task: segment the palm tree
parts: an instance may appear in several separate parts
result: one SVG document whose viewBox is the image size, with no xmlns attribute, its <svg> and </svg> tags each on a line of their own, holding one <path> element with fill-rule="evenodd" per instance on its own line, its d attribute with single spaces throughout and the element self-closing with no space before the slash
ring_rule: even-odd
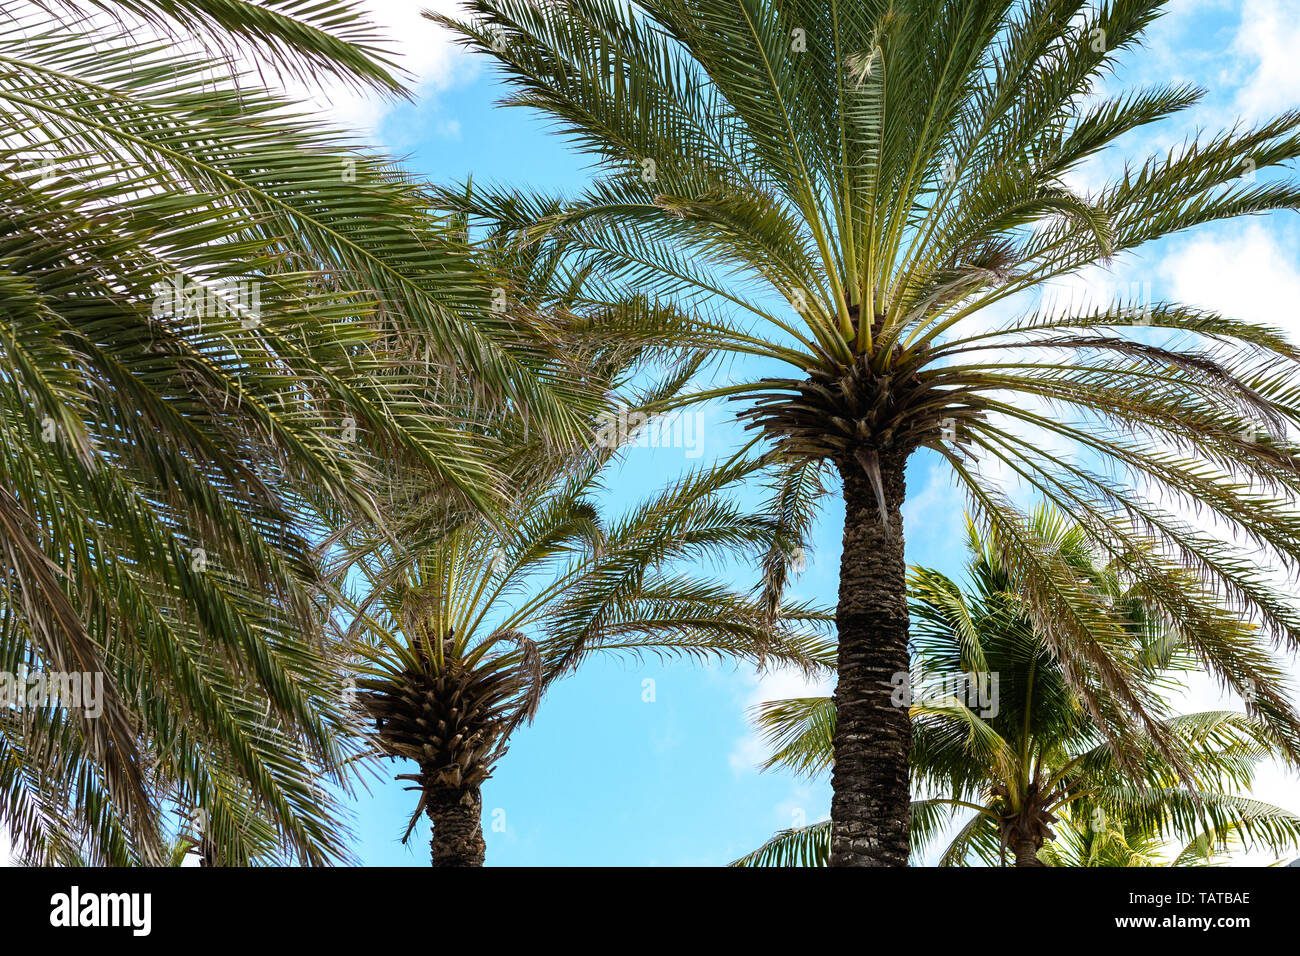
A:
<svg viewBox="0 0 1300 956">
<path fill-rule="evenodd" d="M 1173 85 L 1103 96 L 1096 87 L 1161 12 L 1164 0 L 863 0 L 850 3 L 797 0 L 470 0 L 467 16 L 428 15 L 495 61 L 512 90 L 508 103 L 540 110 L 598 165 L 599 178 L 579 196 L 535 198 L 498 190 L 448 191 L 445 203 L 485 217 L 512 219 L 532 242 L 555 242 L 596 273 L 696 311 L 695 340 L 791 370 L 786 376 L 737 381 L 693 396 L 747 401 L 744 415 L 786 455 L 792 481 L 805 481 L 810 462 L 838 471 L 846 508 L 839 592 L 832 861 L 838 865 L 904 865 L 909 853 L 908 715 L 890 702 L 891 675 L 908 670 L 903 506 L 906 464 L 918 449 L 931 448 L 964 490 L 974 511 L 1020 565 L 1033 615 L 1075 692 L 1095 704 L 1082 672 L 1120 637 L 1091 598 L 1029 540 L 995 476 L 1001 468 L 1068 512 L 1169 618 L 1185 643 L 1300 755 L 1300 724 L 1283 688 L 1257 671 L 1258 650 L 1227 659 L 1219 642 L 1221 612 L 1198 595 L 1204 583 L 1263 626 L 1263 634 L 1294 651 L 1300 617 L 1268 587 L 1260 567 L 1168 506 L 1196 504 L 1232 535 L 1262 549 L 1265 562 L 1294 570 L 1300 551 L 1300 523 L 1291 504 L 1300 482 L 1294 441 L 1296 349 L 1278 331 L 1170 302 L 1067 308 L 1034 302 L 1045 284 L 1103 265 L 1147 243 L 1214 220 L 1300 207 L 1300 186 L 1276 170 L 1300 154 L 1300 111 L 1183 144 L 1086 193 L 1070 186 L 1073 172 L 1124 134 L 1193 106 L 1203 92 Z M 1101 673 L 1102 690 L 1130 699 L 1125 727 L 1166 737 L 1143 690 Z M 1023 302 L 1028 311 L 1011 321 L 989 308 Z"/>
<path fill-rule="evenodd" d="M 166 858 L 166 811 L 203 811 L 212 858 L 227 865 L 287 858 L 310 864 L 347 858 L 346 830 L 330 783 L 351 754 L 336 661 L 325 643 L 330 595 L 315 546 L 327 527 L 359 515 L 381 520 L 372 491 L 376 474 L 396 459 L 468 510 L 498 508 L 503 495 L 493 438 L 467 430 L 429 385 L 428 367 L 454 365 L 479 388 L 564 436 L 578 427 L 584 392 L 556 369 L 524 316 L 499 314 L 465 240 L 432 215 L 423 190 L 233 69 L 226 56 L 251 55 L 275 69 L 304 77 L 325 73 L 394 92 L 401 88 L 353 0 L 122 0 L 3 4 L 0 81 L 0 509 L 0 673 L 102 677 L 102 715 L 46 695 L 0 710 L 0 823 L 13 833 L 18 853 L 50 862 L 134 863 Z"/>
<path fill-rule="evenodd" d="M 1227 826 L 1223 830 L 1202 832 L 1171 848 L 1165 833 L 1147 823 L 1136 824 L 1129 821 L 1106 818 L 1100 826 L 1091 815 L 1077 816 L 1070 814 L 1063 819 L 1055 839 L 1043 848 L 1040 858 L 1049 866 L 1098 867 L 1145 867 L 1158 866 L 1187 867 L 1220 865 L 1227 862 L 1231 851 L 1247 845 L 1238 826 Z M 1276 808 L 1260 805 L 1265 812 L 1276 812 Z"/>
<path fill-rule="evenodd" d="M 1023 582 L 1003 557 L 1006 548 L 991 536 L 984 538 L 969 524 L 968 590 L 932 569 L 915 569 L 911 577 L 914 673 L 910 682 L 914 784 L 925 794 L 911 805 L 913 852 L 918 853 L 968 814 L 939 857 L 940 865 L 965 865 L 976 859 L 995 866 L 1010 850 L 1016 866 L 1043 866 L 1040 850 L 1057 837 L 1053 827 L 1064 816 L 1072 848 L 1081 825 L 1100 853 L 1106 839 L 1126 833 L 1149 848 L 1175 833 L 1208 846 L 1238 838 L 1279 851 L 1300 841 L 1300 815 L 1234 794 L 1250 788 L 1256 763 L 1286 750 L 1265 722 L 1241 713 L 1221 711 L 1159 717 L 1167 748 L 1157 747 L 1154 735 L 1130 742 L 1138 757 L 1126 762 L 1105 731 L 1124 702 L 1102 691 L 1096 712 L 1070 687 L 1064 668 L 1036 627 L 1020 592 Z M 1027 525 L 1102 598 L 1129 640 L 1096 666 L 1118 669 L 1163 691 L 1177 689 L 1176 675 L 1196 667 L 1168 623 L 1141 593 L 1126 588 L 1115 566 L 1096 566 L 1084 532 L 1060 514 L 1041 507 L 1029 516 Z M 819 774 L 832 766 L 835 708 L 828 697 L 761 704 L 757 716 L 775 750 L 765 766 L 785 765 L 803 774 Z M 784 832 L 739 862 L 743 865 L 825 864 L 829 832 L 825 824 Z M 1235 625 L 1224 640 L 1248 646 L 1249 627 Z M 1055 860 L 1067 860 L 1072 850 L 1062 850 Z"/>
<path fill-rule="evenodd" d="M 597 301 L 588 294 L 589 276 L 567 271 L 556 249 L 518 248 L 507 228 L 496 228 L 478 244 L 479 261 L 492 280 L 552 343 L 555 361 L 571 364 L 602 410 L 586 420 L 587 434 L 567 443 L 457 381 L 439 383 L 465 410 L 466 426 L 493 434 L 511 454 L 493 461 L 515 489 L 512 505 L 500 520 L 464 509 L 444 494 L 431 494 L 418 470 L 391 469 L 378 491 L 392 520 L 382 526 L 361 520 L 340 530 L 334 579 L 360 578 L 355 617 L 342 643 L 355 648 L 360 717 L 373 724 L 367 739 L 376 755 L 414 762 L 418 773 L 398 775 L 421 795 L 402 839 L 408 840 L 422 811 L 432 822 L 431 860 L 434 866 L 482 866 L 486 849 L 481 827 L 482 787 L 504 754 L 515 728 L 534 717 L 545 689 L 592 653 L 730 658 L 813 667 L 830 660 L 830 643 L 814 633 L 828 615 L 793 603 L 776 614 L 760 594 L 746 594 L 701 575 L 690 566 L 701 558 L 743 557 L 790 546 L 787 529 L 767 514 L 744 514 L 728 498 L 729 489 L 770 464 L 741 452 L 730 461 L 692 473 L 611 522 L 603 519 L 598 501 L 603 481 L 635 436 L 644 412 L 684 386 L 709 358 L 691 349 L 668 360 L 653 343 L 676 330 L 680 316 L 624 289 L 617 298 Z"/>
<path fill-rule="evenodd" d="M 486 850 L 481 827 L 482 789 L 520 724 L 533 718 L 545 689 L 594 653 L 725 658 L 811 667 L 829 662 L 832 645 L 814 632 L 820 617 L 813 609 L 791 605 L 775 623 L 758 598 L 682 568 L 704 556 L 739 555 L 769 547 L 776 531 L 767 517 L 746 515 L 727 500 L 724 492 L 756 467 L 743 459 L 695 472 L 611 523 L 602 522 L 595 500 L 609 451 L 524 491 L 522 503 L 503 526 L 486 521 L 456 527 L 416 554 L 375 541 L 350 566 L 362 570 L 367 584 L 354 630 L 360 633 L 357 688 L 361 712 L 373 722 L 372 742 L 379 755 L 414 762 L 419 772 L 399 776 L 421 795 L 403 838 L 408 839 L 422 811 L 432 822 L 431 860 L 434 866 L 482 866 Z"/>
<path fill-rule="evenodd" d="M 1065 812 L 1057 826 L 1053 840 L 1044 846 L 1034 865 L 1081 867 L 1139 867 L 1158 866 L 1181 867 L 1213 866 L 1228 862 L 1231 852 L 1249 846 L 1240 825 L 1229 825 L 1220 830 L 1209 830 L 1182 837 L 1186 843 L 1169 845 L 1169 828 L 1155 827 L 1148 823 L 1141 826 L 1104 816 L 1100 827 L 1094 815 Z M 740 867 L 825 866 L 829 857 L 830 823 L 826 821 L 780 832 L 760 848 L 731 864 Z M 1262 803 L 1252 802 L 1251 808 L 1263 818 L 1270 817 L 1294 830 L 1294 815 L 1288 811 Z"/>
</svg>

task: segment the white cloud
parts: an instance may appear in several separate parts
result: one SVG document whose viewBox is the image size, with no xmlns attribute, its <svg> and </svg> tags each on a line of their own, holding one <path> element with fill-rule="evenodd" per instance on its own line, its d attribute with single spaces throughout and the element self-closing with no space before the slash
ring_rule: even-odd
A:
<svg viewBox="0 0 1300 956">
<path fill-rule="evenodd" d="M 778 829 L 804 827 L 826 818 L 823 799 L 812 786 L 804 783 L 797 783 L 792 786 L 787 797 L 776 804 L 773 810 Z"/>
<path fill-rule="evenodd" d="M 1295 54 L 1300 45 L 1300 0 L 1255 0 L 1241 5 L 1242 15 L 1241 25 L 1233 43 L 1232 52 L 1244 62 L 1244 70 L 1251 78 L 1238 92 L 1237 105 L 1242 112 L 1257 118 L 1293 108 L 1300 93 L 1300 57 Z"/>
<path fill-rule="evenodd" d="M 1159 268 L 1173 300 L 1221 312 L 1227 317 L 1281 329 L 1294 341 L 1300 338 L 1300 266 L 1288 235 L 1276 221 L 1266 224 L 1255 222 L 1197 238 L 1171 251 Z M 1300 813 L 1300 776 L 1277 761 L 1267 761 L 1260 766 L 1249 796 Z M 1214 709 L 1243 710 L 1243 701 L 1225 691 L 1207 674 L 1189 676 L 1187 690 L 1173 702 L 1176 710 L 1183 713 Z M 1185 507 L 1179 509 L 1184 519 L 1207 532 L 1225 537 L 1223 522 L 1207 522 L 1207 515 L 1194 513 Z M 1265 865 L 1277 858 L 1265 850 L 1234 854 L 1234 865 Z M 1295 586 L 1280 569 L 1269 577 L 1282 594 L 1292 594 Z M 1295 660 L 1288 660 L 1292 690 L 1297 686 Z M 1261 552 L 1258 559 L 1267 566 L 1273 561 Z M 1276 8 L 1276 3 L 1264 3 L 1264 7 Z"/>
<path fill-rule="evenodd" d="M 1271 760 L 1260 764 L 1249 793 L 1252 798 L 1275 805 L 1300 814 L 1300 772 L 1287 768 L 1279 761 Z M 1243 711 L 1242 702 L 1234 695 L 1221 689 L 1213 678 L 1205 674 L 1188 675 L 1184 693 L 1172 699 L 1171 703 L 1179 713 L 1189 713 L 1216 710 Z M 1278 860 L 1278 856 L 1265 848 L 1234 852 L 1230 862 L 1234 865 L 1270 865 Z M 1294 849 L 1282 858 L 1289 861 L 1298 854 Z"/>
<path fill-rule="evenodd" d="M 902 507 L 904 531 L 909 548 L 916 548 L 923 542 L 963 542 L 965 533 L 965 515 L 968 503 L 963 491 L 958 485 L 955 475 L 946 460 L 937 460 L 929 470 L 924 484 L 917 489 L 911 489 Z"/>
<path fill-rule="evenodd" d="M 1283 245 L 1277 230 L 1252 222 L 1228 232 L 1198 237 L 1169 255 L 1160 269 L 1174 300 L 1216 310 L 1230 318 L 1264 324 L 1290 332 L 1294 341 L 1300 331 L 1300 273 L 1293 246 Z"/>
<path fill-rule="evenodd" d="M 408 85 L 415 97 L 420 98 L 473 74 L 477 68 L 470 56 L 453 44 L 449 34 L 436 24 L 421 15 L 425 9 L 454 14 L 462 7 L 458 0 L 363 0 L 372 21 L 387 38 L 397 63 L 408 75 Z M 286 92 L 306 100 L 347 131 L 355 132 L 372 141 L 380 137 L 381 125 L 396 104 L 395 100 L 376 92 L 361 92 L 341 82 L 331 82 L 322 88 L 313 90 L 297 84 L 286 85 Z M 459 122 L 450 119 L 439 128 L 444 135 L 455 138 L 459 135 Z"/>
<path fill-rule="evenodd" d="M 767 701 L 804 697 L 829 696 L 833 690 L 834 680 L 828 676 L 811 679 L 795 668 L 785 667 L 768 669 L 761 673 L 748 675 L 749 688 L 744 697 L 743 706 L 747 715 L 752 707 Z M 729 757 L 729 763 L 736 775 L 757 772 L 758 766 L 768 755 L 767 747 L 751 724 L 749 732 L 737 740 Z"/>
<path fill-rule="evenodd" d="M 737 740 L 728 759 L 730 767 L 737 776 L 744 774 L 755 772 L 767 755 L 766 747 L 756 732 L 751 732 Z"/>
</svg>

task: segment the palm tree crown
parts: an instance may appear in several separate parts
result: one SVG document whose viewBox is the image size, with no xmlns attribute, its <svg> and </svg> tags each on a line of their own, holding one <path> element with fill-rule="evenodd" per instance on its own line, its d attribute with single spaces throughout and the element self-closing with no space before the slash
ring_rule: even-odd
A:
<svg viewBox="0 0 1300 956">
<path fill-rule="evenodd" d="M 588 436 L 566 445 L 522 416 L 459 385 L 466 427 L 490 431 L 507 453 L 492 461 L 514 486 L 513 502 L 501 519 L 468 510 L 445 493 L 431 492 L 420 470 L 394 468 L 375 489 L 390 521 L 356 523 L 341 530 L 334 576 L 358 578 L 357 614 L 348 635 L 356 644 L 360 711 L 373 725 L 368 740 L 379 755 L 415 762 L 419 772 L 403 775 L 421 795 L 405 837 L 425 811 L 433 824 L 433 865 L 478 865 L 484 861 L 480 792 L 520 725 L 533 718 L 545 689 L 594 653 L 728 658 L 814 667 L 830 659 L 832 644 L 816 633 L 827 615 L 794 603 L 774 610 L 763 597 L 701 574 L 693 565 L 707 559 L 745 560 L 790 547 L 788 529 L 768 513 L 744 513 L 730 497 L 740 481 L 769 471 L 769 460 L 745 455 L 695 471 L 612 521 L 603 517 L 599 498 L 635 435 L 625 426 L 684 386 L 708 357 L 688 349 L 661 368 L 654 337 L 672 331 L 676 313 L 651 308 L 636 294 L 595 302 L 581 277 L 560 290 L 561 256 L 517 247 L 503 234 L 491 233 L 479 247 L 482 267 L 554 345 L 555 361 L 572 362 L 603 411 L 588 418 Z M 439 387 L 456 396 L 456 381 L 439 381 Z"/>
<path fill-rule="evenodd" d="M 775 622 L 758 599 L 702 575 L 674 570 L 700 557 L 759 552 L 770 546 L 775 529 L 765 516 L 746 516 L 725 498 L 725 490 L 755 467 L 750 461 L 702 470 L 606 525 L 593 501 L 603 464 L 595 461 L 532 491 L 504 527 L 485 521 L 459 527 L 419 553 L 379 548 L 360 561 L 369 585 L 355 629 L 365 638 L 359 648 L 359 704 L 373 724 L 373 745 L 380 755 L 414 761 L 419 773 L 403 776 L 421 795 L 406 837 L 423 810 L 433 822 L 432 858 L 435 865 L 481 865 L 485 848 L 479 824 L 481 788 L 506 750 L 514 729 L 534 716 L 545 688 L 593 653 L 730 658 L 811 668 L 830 660 L 831 644 L 815 632 L 822 614 L 793 605 Z"/>
</svg>

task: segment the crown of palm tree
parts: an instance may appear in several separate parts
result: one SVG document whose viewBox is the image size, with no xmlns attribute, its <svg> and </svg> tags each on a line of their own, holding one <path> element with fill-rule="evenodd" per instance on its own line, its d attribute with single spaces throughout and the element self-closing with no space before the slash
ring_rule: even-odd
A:
<svg viewBox="0 0 1300 956">
<path fill-rule="evenodd" d="M 366 581 L 351 631 L 357 638 L 360 708 L 374 723 L 372 742 L 378 754 L 415 761 L 420 772 L 398 778 L 412 780 L 422 796 L 405 833 L 408 838 L 422 810 L 434 820 L 434 863 L 440 863 L 439 826 L 448 826 L 432 808 L 463 804 L 478 808 L 477 788 L 490 776 L 517 726 L 533 717 L 545 688 L 594 653 L 725 658 L 813 667 L 828 665 L 834 645 L 816 633 L 828 616 L 809 606 L 788 604 L 775 617 L 761 597 L 684 569 L 702 560 L 762 554 L 772 549 L 784 532 L 767 514 L 747 515 L 728 499 L 727 491 L 765 465 L 743 457 L 692 473 L 611 523 L 602 522 L 596 502 L 603 475 L 620 450 L 606 445 L 577 460 L 574 451 L 530 458 L 532 480 L 519 490 L 519 504 L 501 524 L 483 518 L 448 528 L 446 516 L 419 512 L 383 537 L 354 536 L 340 557 L 337 573 L 359 572 Z M 680 372 L 643 397 L 649 400 L 682 383 Z"/>
<path fill-rule="evenodd" d="M 685 562 L 769 548 L 776 529 L 765 516 L 746 516 L 721 493 L 755 468 L 753 462 L 735 462 L 696 473 L 605 527 L 590 496 L 600 477 L 596 462 L 530 497 L 504 530 L 486 522 L 445 533 L 436 548 L 407 560 L 387 551 L 367 556 L 363 566 L 373 590 L 364 603 L 374 608 L 355 627 L 370 639 L 361 645 L 358 686 L 363 709 L 375 722 L 374 744 L 381 754 L 415 761 L 421 799 L 406 833 L 440 791 L 463 792 L 483 784 L 504 752 L 514 728 L 534 715 L 544 689 L 593 653 L 728 658 L 811 667 L 828 663 L 833 646 L 814 632 L 826 615 L 806 606 L 790 605 L 775 622 L 761 600 L 706 577 L 671 570 Z"/>
<path fill-rule="evenodd" d="M 913 785 L 927 795 L 912 803 L 913 852 L 919 853 L 967 813 L 974 812 L 940 853 L 940 865 L 996 864 L 1009 845 L 1017 849 L 1020 862 L 1038 863 L 1037 851 L 1057 838 L 1053 825 L 1064 819 L 1071 848 L 1083 824 L 1102 837 L 1131 836 L 1148 850 L 1175 834 L 1199 846 L 1224 848 L 1230 841 L 1263 845 L 1279 852 L 1300 840 L 1300 815 L 1234 793 L 1250 788 L 1256 763 L 1286 750 L 1264 721 L 1236 712 L 1219 711 L 1180 715 L 1159 712 L 1167 749 L 1147 737 L 1126 742 L 1139 758 L 1125 764 L 1107 728 L 1125 702 L 1103 693 L 1096 713 L 1073 691 L 1062 666 L 1034 626 L 997 542 L 981 538 L 971 525 L 967 590 L 936 571 L 916 568 L 911 578 L 914 667 L 911 702 Z M 1113 647 L 1106 665 L 1167 692 L 1178 689 L 1177 673 L 1194 669 L 1195 663 L 1143 596 L 1126 588 L 1116 568 L 1096 565 L 1085 535 L 1061 515 L 1039 508 L 1027 522 L 1102 595 L 1129 638 L 1127 647 Z M 832 765 L 835 709 L 828 698 L 809 698 L 760 704 L 756 716 L 774 750 L 764 767 L 784 766 L 804 775 L 821 774 Z M 823 824 L 784 832 L 739 862 L 743 865 L 824 865 L 829 851 L 829 827 Z M 995 693 L 971 694 L 953 675 L 963 675 L 968 683 L 996 676 Z M 1227 639 L 1242 641 L 1250 629 L 1238 627 Z M 1061 866 L 1073 849 L 1051 858 Z"/>
<path fill-rule="evenodd" d="M 516 247 L 507 229 L 496 229 L 480 244 L 478 256 L 486 272 L 532 319 L 533 329 L 553 343 L 556 362 L 571 362 L 604 410 L 587 420 L 588 435 L 570 444 L 460 385 L 467 426 L 492 432 L 509 452 L 492 462 L 514 485 L 513 503 L 502 520 L 468 512 L 445 494 L 430 494 L 420 472 L 391 468 L 378 492 L 390 519 L 382 525 L 359 521 L 339 531 L 334 577 L 363 580 L 347 640 L 357 642 L 362 712 L 374 722 L 372 741 L 379 754 L 416 761 L 420 772 L 406 776 L 422 796 L 405 834 L 408 838 L 423 809 L 434 821 L 434 862 L 482 862 L 483 844 L 478 829 L 479 788 L 504 753 L 514 729 L 534 715 L 545 688 L 593 653 L 713 656 L 814 666 L 828 662 L 832 645 L 814 634 L 827 615 L 797 603 L 775 609 L 762 593 L 744 593 L 690 569 L 699 560 L 766 555 L 791 546 L 789 528 L 771 513 L 745 514 L 728 497 L 736 483 L 768 470 L 771 461 L 741 453 L 729 461 L 695 471 L 611 523 L 602 519 L 597 502 L 606 476 L 635 436 L 628 427 L 611 427 L 611 416 L 629 423 L 685 386 L 709 356 L 689 348 L 672 358 L 657 343 L 682 320 L 677 313 L 625 292 L 610 301 L 591 298 L 588 275 L 564 275 L 564 258 L 554 249 Z M 440 844 L 439 830 L 469 829 L 465 845 Z"/>
</svg>

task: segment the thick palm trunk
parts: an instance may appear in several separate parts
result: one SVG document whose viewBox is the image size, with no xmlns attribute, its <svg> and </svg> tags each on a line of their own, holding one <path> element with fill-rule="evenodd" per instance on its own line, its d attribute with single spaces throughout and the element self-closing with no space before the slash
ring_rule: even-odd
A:
<svg viewBox="0 0 1300 956">
<path fill-rule="evenodd" d="M 1015 866 L 1037 867 L 1046 866 L 1038 857 L 1038 850 L 1048 841 L 1056 838 L 1051 826 L 1058 819 L 1043 805 L 1054 797 L 1042 795 L 1036 782 L 1020 797 L 1021 809 L 1016 813 L 1007 815 L 1002 818 L 999 829 L 1003 844 L 1012 847 L 1015 853 Z"/>
<path fill-rule="evenodd" d="M 896 706 L 893 698 L 899 677 L 908 673 L 906 580 L 901 509 L 905 494 L 904 460 L 901 456 L 880 461 L 888 525 L 882 522 L 874 483 L 857 462 L 841 463 L 846 509 L 837 614 L 838 670 L 834 748 L 831 866 L 905 866 L 908 862 L 910 814 L 909 760 L 911 732 L 907 706 Z"/>
<path fill-rule="evenodd" d="M 426 811 L 432 823 L 431 862 L 434 867 L 466 867 L 484 865 L 485 845 L 481 824 L 482 802 L 480 790 L 476 787 L 462 790 L 444 788 L 432 789 L 427 792 Z"/>
<path fill-rule="evenodd" d="M 1046 865 L 1036 855 L 1040 846 L 1033 838 L 1025 838 L 1018 841 L 1015 847 L 1015 867 L 1042 867 Z"/>
</svg>

